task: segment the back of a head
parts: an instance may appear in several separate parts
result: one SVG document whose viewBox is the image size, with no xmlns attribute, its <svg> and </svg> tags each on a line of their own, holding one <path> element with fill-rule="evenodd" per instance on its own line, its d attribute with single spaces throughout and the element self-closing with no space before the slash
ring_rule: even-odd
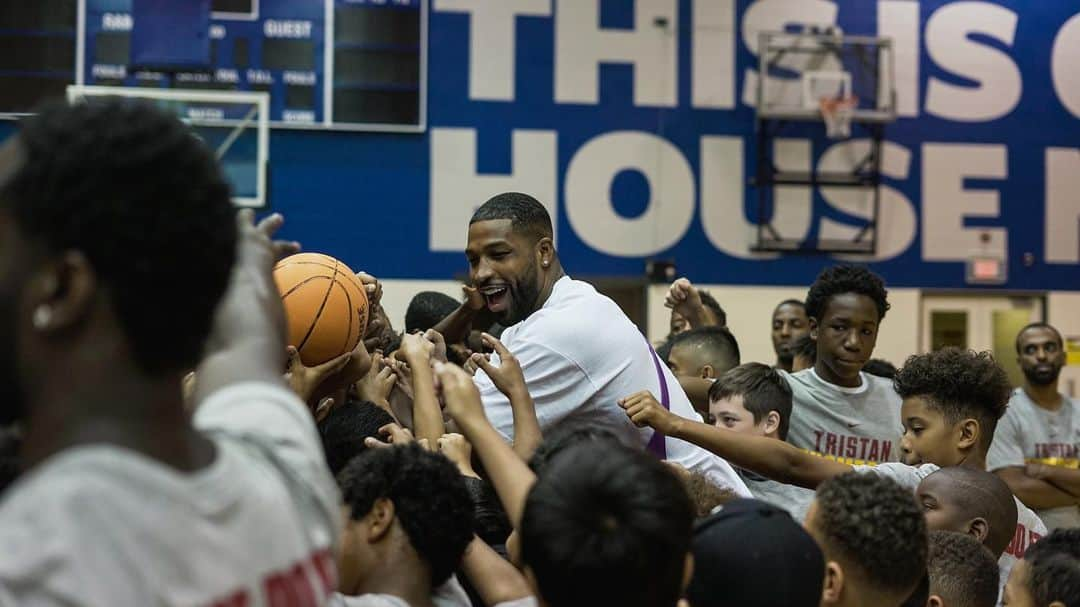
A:
<svg viewBox="0 0 1080 607">
<path fill-rule="evenodd" d="M 350 509 L 352 520 L 360 520 L 370 511 L 377 500 L 385 498 L 393 503 L 395 516 L 420 559 L 430 567 L 433 588 L 442 585 L 459 566 L 465 550 L 473 536 L 473 504 L 457 467 L 441 454 L 432 453 L 414 444 L 405 446 L 368 450 L 353 459 L 339 476 L 344 502 Z"/>
<path fill-rule="evenodd" d="M 53 254 L 77 250 L 87 257 L 101 289 L 107 292 L 117 320 L 141 371 L 154 376 L 192 368 L 201 354 L 218 303 L 225 290 L 235 256 L 237 237 L 230 191 L 212 152 L 176 117 L 147 103 L 115 98 L 89 104 L 49 104 L 21 122 L 16 136 L 23 162 L 0 196 L 0 207 L 11 212 L 21 232 Z"/>
<path fill-rule="evenodd" d="M 510 220 L 514 232 L 528 236 L 532 240 L 538 240 L 544 237 L 553 237 L 552 223 L 548 211 L 540 202 L 530 195 L 518 192 L 507 192 L 494 196 L 488 200 L 476 210 L 470 220 L 470 225 L 481 221 L 502 220 Z"/>
<path fill-rule="evenodd" d="M 969 535 L 946 531 L 934 531 L 929 534 L 928 572 L 930 577 L 930 593 L 941 598 L 945 607 L 995 607 L 999 592 L 999 572 L 997 561 L 983 545 Z"/>
<path fill-rule="evenodd" d="M 926 571 L 927 533 L 924 517 L 911 492 L 889 479 L 875 474 L 851 472 L 827 480 L 818 487 L 813 511 L 808 524 L 821 542 L 828 560 L 839 562 L 845 571 L 845 587 L 851 582 L 860 599 L 867 601 L 872 597 L 887 597 L 891 604 L 898 604 L 910 595 Z"/>
<path fill-rule="evenodd" d="M 876 358 L 868 360 L 864 365 L 862 369 L 865 373 L 887 379 L 894 379 L 898 369 L 891 363 L 885 360 Z"/>
<path fill-rule="evenodd" d="M 1023 556 L 1027 566 L 1027 585 L 1034 601 L 1035 607 L 1049 607 L 1056 602 L 1067 607 L 1080 606 L 1080 528 L 1067 528 L 1054 531 L 1029 547 Z"/>
<path fill-rule="evenodd" d="M 951 348 L 910 356 L 894 378 L 894 387 L 901 398 L 921 397 L 931 407 L 940 411 L 948 423 L 955 424 L 963 419 L 974 418 L 980 422 L 981 432 L 979 444 L 983 451 L 988 450 L 998 421 L 1005 411 L 1012 392 L 1012 387 L 1007 375 L 989 353 Z"/>
<path fill-rule="evenodd" d="M 680 482 L 668 467 L 644 452 L 606 443 L 587 442 L 569 447 L 553 458 L 528 495 L 520 529 L 522 560 L 535 577 L 540 597 L 551 607 L 618 605 L 625 607 L 672 607 L 681 595 L 686 557 L 690 550 L 693 508 Z"/>
<path fill-rule="evenodd" d="M 405 313 L 405 333 L 412 333 L 418 331 L 426 331 L 432 328 L 459 307 L 459 302 L 453 298 L 443 293 L 432 291 L 424 291 L 415 295 L 410 302 Z"/>
<path fill-rule="evenodd" d="M 771 411 L 777 411 L 780 418 L 778 433 L 780 440 L 786 440 L 792 409 L 792 391 L 786 380 L 773 368 L 760 363 L 746 363 L 730 370 L 719 377 L 709 388 L 708 395 L 710 402 L 741 395 L 743 402 L 743 406 L 753 415 L 754 423 L 759 423 Z"/>
<path fill-rule="evenodd" d="M 695 328 L 673 336 L 671 350 L 686 350 L 692 352 L 698 362 L 703 366 L 707 364 L 722 373 L 740 364 L 740 352 L 738 343 L 733 334 L 725 328 L 720 326 L 706 326 Z"/>
<path fill-rule="evenodd" d="M 352 459 L 367 449 L 363 441 L 368 437 L 379 438 L 379 428 L 394 422 L 394 418 L 387 412 L 369 401 L 350 400 L 333 409 L 329 415 L 317 424 L 327 462 L 332 473 L 337 476 Z"/>
<path fill-rule="evenodd" d="M 987 471 L 964 466 L 954 466 L 939 469 L 924 479 L 922 483 L 931 483 L 943 493 L 938 499 L 947 501 L 952 508 L 968 519 L 982 518 L 987 522 L 989 529 L 984 545 L 996 557 L 1001 555 L 1014 537 L 1018 517 L 1016 501 L 1010 488 L 1000 477 Z"/>
<path fill-rule="evenodd" d="M 550 461 L 567 448 L 584 443 L 597 443 L 619 447 L 634 447 L 626 439 L 625 434 L 607 417 L 598 412 L 588 411 L 580 411 L 571 414 L 545 429 L 543 440 L 534 452 L 528 463 L 530 468 L 539 476 L 543 476 Z"/>
<path fill-rule="evenodd" d="M 749 499 L 737 499 L 725 505 L 720 511 L 695 525 L 693 545 L 694 571 L 686 596 L 693 607 L 817 607 L 821 598 L 825 559 L 817 543 L 786 511 L 767 503 Z"/>
<path fill-rule="evenodd" d="M 878 321 L 882 320 L 890 307 L 887 301 L 887 293 L 882 280 L 878 275 L 863 267 L 848 265 L 836 265 L 822 271 L 810 288 L 804 303 L 807 316 L 822 321 L 829 300 L 834 296 L 849 293 L 866 296 L 873 300 L 878 311 Z"/>
</svg>

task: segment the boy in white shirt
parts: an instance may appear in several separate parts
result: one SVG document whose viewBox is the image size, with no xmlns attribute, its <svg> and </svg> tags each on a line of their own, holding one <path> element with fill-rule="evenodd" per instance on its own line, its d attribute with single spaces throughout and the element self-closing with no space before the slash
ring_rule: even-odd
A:
<svg viewBox="0 0 1080 607">
<path fill-rule="evenodd" d="M 276 214 L 253 226 L 250 210 L 234 216 L 228 187 L 212 154 L 178 119 L 149 105 L 115 99 L 87 105 L 52 105 L 28 119 L 0 151 L 0 352 L 11 358 L 0 364 L 3 420 L 22 423 L 24 475 L 4 494 L 0 516 L 0 605 L 185 605 L 313 606 L 323 604 L 337 583 L 333 557 L 339 534 L 339 496 L 324 462 L 311 414 L 281 379 L 285 361 L 285 316 L 270 272 L 277 258 L 297 245 L 270 241 L 282 222 Z M 180 381 L 199 362 L 194 419 L 185 412 Z"/>
</svg>

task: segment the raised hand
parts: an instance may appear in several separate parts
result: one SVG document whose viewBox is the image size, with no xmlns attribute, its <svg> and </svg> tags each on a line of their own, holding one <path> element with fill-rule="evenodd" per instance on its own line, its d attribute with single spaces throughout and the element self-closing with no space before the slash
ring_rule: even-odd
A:
<svg viewBox="0 0 1080 607">
<path fill-rule="evenodd" d="M 462 475 L 479 478 L 479 476 L 472 467 L 472 446 L 463 435 L 456 433 L 447 433 L 437 440 L 437 445 L 438 451 L 445 455 L 449 459 L 456 464 Z"/>
<path fill-rule="evenodd" d="M 287 350 L 288 363 L 285 378 L 289 385 L 304 402 L 309 402 L 327 378 L 341 371 L 349 361 L 352 356 L 352 352 L 346 353 L 319 365 L 308 367 L 304 365 L 296 348 L 288 345 Z"/>
<path fill-rule="evenodd" d="M 395 384 L 397 377 L 388 359 L 384 359 L 381 352 L 376 352 L 372 357 L 372 361 L 367 374 L 354 384 L 354 388 L 359 398 L 373 403 L 385 410 L 390 411 L 389 396 Z"/>
<path fill-rule="evenodd" d="M 477 288 L 467 285 L 463 285 L 462 289 L 465 300 L 465 305 L 472 310 L 477 311 L 483 310 L 486 306 L 486 302 L 483 296 Z"/>
<path fill-rule="evenodd" d="M 435 368 L 440 393 L 446 405 L 446 412 L 460 426 L 464 428 L 471 422 L 487 422 L 479 392 L 470 376 L 463 370 L 457 366 L 445 363 L 436 363 Z"/>
<path fill-rule="evenodd" d="M 373 437 L 367 437 L 364 441 L 365 446 L 372 448 L 384 448 L 397 446 L 401 446 L 416 442 L 425 448 L 430 448 L 426 440 L 416 441 L 411 431 L 395 423 L 391 423 L 379 428 L 378 434 L 386 438 L 385 442 Z"/>
<path fill-rule="evenodd" d="M 625 411 L 630 420 L 638 427 L 651 427 L 664 434 L 672 434 L 682 418 L 674 414 L 662 406 L 649 391 L 641 391 L 618 401 L 618 403 Z"/>
<path fill-rule="evenodd" d="M 528 394 L 522 369 L 518 360 L 499 340 L 485 332 L 482 337 L 485 344 L 490 347 L 499 355 L 499 367 L 492 364 L 489 357 L 481 354 L 473 354 L 470 360 L 487 374 L 498 389 L 509 398 Z"/>
<path fill-rule="evenodd" d="M 404 335 L 399 349 L 401 356 L 409 366 L 414 368 L 421 365 L 429 365 L 435 350 L 435 344 L 419 333 Z"/>
<path fill-rule="evenodd" d="M 433 343 L 433 350 L 431 356 L 432 360 L 442 362 L 448 362 L 447 357 L 447 345 L 442 334 L 433 329 L 429 329 L 423 333 L 424 338 Z"/>
</svg>

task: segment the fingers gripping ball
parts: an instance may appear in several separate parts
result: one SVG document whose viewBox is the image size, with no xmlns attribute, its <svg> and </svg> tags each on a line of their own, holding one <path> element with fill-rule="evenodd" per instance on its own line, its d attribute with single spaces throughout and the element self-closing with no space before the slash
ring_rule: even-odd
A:
<svg viewBox="0 0 1080 607">
<path fill-rule="evenodd" d="M 282 298 L 288 325 L 289 344 L 297 348 L 304 366 L 312 366 L 323 363 L 354 349 L 365 332 L 369 314 L 369 305 L 363 285 L 350 268 L 334 258 L 316 253 L 301 253 L 284 258 L 274 268 L 274 278 Z"/>
</svg>

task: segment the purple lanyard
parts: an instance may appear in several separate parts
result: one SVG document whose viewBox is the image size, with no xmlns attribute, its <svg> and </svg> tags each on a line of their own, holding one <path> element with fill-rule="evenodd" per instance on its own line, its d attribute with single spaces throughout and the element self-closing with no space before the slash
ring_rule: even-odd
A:
<svg viewBox="0 0 1080 607">
<path fill-rule="evenodd" d="M 669 392 L 665 374 L 658 356 L 653 348 L 646 340 L 647 345 L 654 361 L 660 387 L 660 403 L 665 409 L 670 410 Z M 647 445 L 647 449 L 659 459 L 663 460 L 667 457 L 665 437 L 662 433 L 655 430 Z"/>
</svg>

